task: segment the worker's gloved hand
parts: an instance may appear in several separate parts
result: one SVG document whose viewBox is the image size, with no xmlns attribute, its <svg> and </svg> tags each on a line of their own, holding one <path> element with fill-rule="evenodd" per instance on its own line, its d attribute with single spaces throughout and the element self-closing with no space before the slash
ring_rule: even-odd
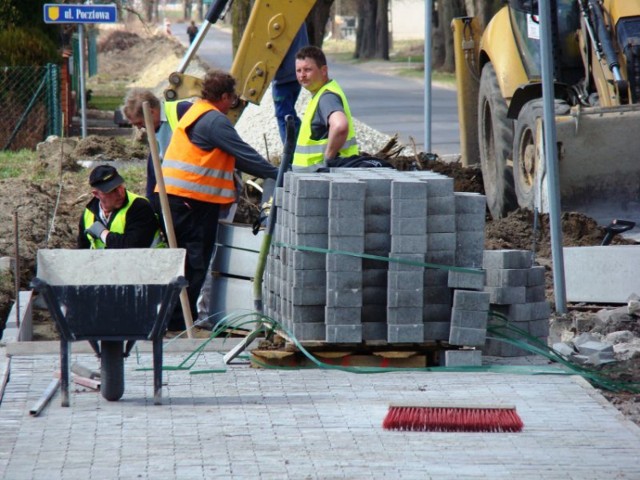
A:
<svg viewBox="0 0 640 480">
<path fill-rule="evenodd" d="M 101 234 L 107 229 L 101 222 L 97 221 L 95 221 L 89 228 L 85 230 L 85 233 L 90 235 L 95 239 L 101 239 Z"/>
</svg>

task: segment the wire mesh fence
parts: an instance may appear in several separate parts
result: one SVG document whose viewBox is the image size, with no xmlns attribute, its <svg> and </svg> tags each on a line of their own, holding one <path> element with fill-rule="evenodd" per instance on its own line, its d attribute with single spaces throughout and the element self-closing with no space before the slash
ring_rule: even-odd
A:
<svg viewBox="0 0 640 480">
<path fill-rule="evenodd" d="M 5 150 L 17 150 L 25 148 L 33 149 L 40 142 L 50 135 L 61 135 L 60 80 L 60 71 L 58 66 L 54 64 L 49 64 L 45 66 L 23 67 L 0 67 L 0 111 L 4 113 L 0 118 L 0 149 Z"/>
</svg>

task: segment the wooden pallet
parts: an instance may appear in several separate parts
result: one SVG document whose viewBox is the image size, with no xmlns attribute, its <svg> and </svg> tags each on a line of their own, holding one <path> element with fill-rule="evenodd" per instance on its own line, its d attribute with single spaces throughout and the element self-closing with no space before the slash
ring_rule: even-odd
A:
<svg viewBox="0 0 640 480">
<path fill-rule="evenodd" d="M 429 362 L 426 354 L 415 351 L 397 351 L 373 352 L 369 354 L 344 351 L 319 351 L 310 353 L 320 362 L 330 365 L 337 365 L 347 367 L 361 366 L 387 368 L 422 368 L 427 366 Z M 256 350 L 250 352 L 251 365 L 255 367 L 290 367 L 301 368 L 318 367 L 317 364 L 300 351 L 274 350 Z"/>
</svg>

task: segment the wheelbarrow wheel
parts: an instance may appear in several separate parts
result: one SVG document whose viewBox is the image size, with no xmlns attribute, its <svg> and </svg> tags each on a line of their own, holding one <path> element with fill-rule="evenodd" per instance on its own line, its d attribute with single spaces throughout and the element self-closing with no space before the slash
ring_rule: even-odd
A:
<svg viewBox="0 0 640 480">
<path fill-rule="evenodd" d="M 124 354 L 122 341 L 101 341 L 101 393 L 104 398 L 109 401 L 116 401 L 120 399 L 124 392 Z"/>
</svg>

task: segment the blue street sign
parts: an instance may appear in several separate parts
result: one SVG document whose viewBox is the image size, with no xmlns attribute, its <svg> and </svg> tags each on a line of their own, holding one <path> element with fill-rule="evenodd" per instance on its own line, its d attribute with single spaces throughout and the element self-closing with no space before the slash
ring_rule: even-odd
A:
<svg viewBox="0 0 640 480">
<path fill-rule="evenodd" d="M 115 5 L 86 5 L 64 4 L 44 4 L 44 22 L 56 24 L 69 23 L 117 23 L 117 10 Z"/>
</svg>

